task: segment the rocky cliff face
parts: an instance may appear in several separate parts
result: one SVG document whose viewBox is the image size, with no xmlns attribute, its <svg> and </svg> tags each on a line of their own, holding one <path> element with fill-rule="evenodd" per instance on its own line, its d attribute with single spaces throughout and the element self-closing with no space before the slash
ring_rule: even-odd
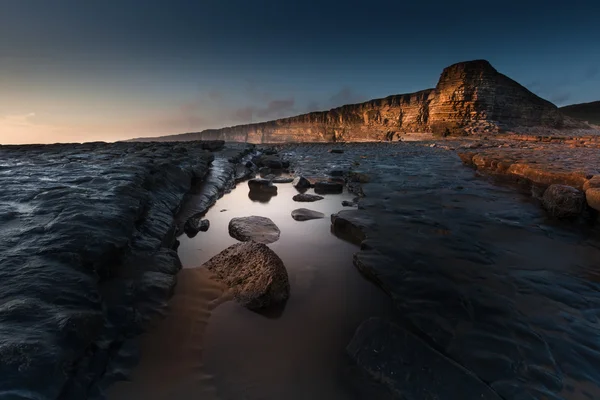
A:
<svg viewBox="0 0 600 400">
<path fill-rule="evenodd" d="M 444 69 L 436 88 L 409 94 L 395 95 L 358 104 L 347 105 L 324 112 L 315 112 L 279 120 L 163 137 L 158 140 L 209 140 L 242 141 L 257 143 L 314 142 L 395 140 L 408 133 L 428 133 L 442 135 L 454 135 L 492 133 L 515 130 L 522 127 L 540 126 L 558 128 L 563 125 L 563 117 L 555 105 L 537 96 L 513 80 L 499 73 L 486 60 L 476 60 L 452 65 Z M 142 140 L 157 140 L 157 138 L 147 138 Z"/>
</svg>

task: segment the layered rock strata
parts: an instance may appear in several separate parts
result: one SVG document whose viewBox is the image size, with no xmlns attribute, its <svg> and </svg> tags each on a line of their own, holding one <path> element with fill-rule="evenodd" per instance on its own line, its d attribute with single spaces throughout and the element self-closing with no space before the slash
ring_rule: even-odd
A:
<svg viewBox="0 0 600 400">
<path fill-rule="evenodd" d="M 272 121 L 155 138 L 146 138 L 137 140 L 218 140 L 258 143 L 365 141 L 397 140 L 405 135 L 416 133 L 424 133 L 442 135 L 453 135 L 495 133 L 531 127 L 563 128 L 564 118 L 555 105 L 537 96 L 513 80 L 498 72 L 487 60 L 475 60 L 452 65 L 444 69 L 436 87 L 409 94 L 394 95 L 357 104 L 347 105 L 326 111 L 312 113 Z M 582 122 L 571 121 L 569 127 L 573 128 L 588 126 Z"/>
</svg>

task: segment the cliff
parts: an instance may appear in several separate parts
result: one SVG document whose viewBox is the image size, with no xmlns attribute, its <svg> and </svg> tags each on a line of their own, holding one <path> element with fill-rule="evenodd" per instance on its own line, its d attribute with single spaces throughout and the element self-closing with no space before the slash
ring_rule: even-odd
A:
<svg viewBox="0 0 600 400">
<path fill-rule="evenodd" d="M 600 101 L 595 101 L 595 102 L 576 104 L 571 105 L 563 107 L 559 109 L 563 114 L 576 119 L 583 121 L 596 125 L 600 125 Z"/>
<path fill-rule="evenodd" d="M 555 105 L 537 96 L 513 80 L 495 70 L 487 60 L 476 60 L 452 65 L 444 69 L 436 88 L 409 94 L 395 95 L 358 104 L 347 105 L 327 111 L 310 113 L 272 121 L 155 138 L 135 139 L 140 141 L 157 140 L 177 141 L 184 140 L 212 140 L 241 141 L 257 143 L 363 141 L 396 140 L 408 133 L 427 133 L 439 135 L 455 135 L 493 133 L 517 130 L 524 127 L 535 127 L 562 128 L 563 117 Z"/>
</svg>

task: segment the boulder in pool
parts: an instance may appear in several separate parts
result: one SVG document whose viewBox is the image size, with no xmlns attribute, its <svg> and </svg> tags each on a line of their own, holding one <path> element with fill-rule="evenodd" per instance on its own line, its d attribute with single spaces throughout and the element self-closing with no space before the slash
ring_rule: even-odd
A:
<svg viewBox="0 0 600 400">
<path fill-rule="evenodd" d="M 312 185 L 310 181 L 304 177 L 302 176 L 298 176 L 293 180 L 292 184 L 295 188 L 299 190 L 306 189 L 310 188 Z"/>
<path fill-rule="evenodd" d="M 320 219 L 325 217 L 325 214 L 324 214 L 320 212 L 304 208 L 298 208 L 300 209 L 293 210 L 291 214 L 292 218 L 297 221 L 305 221 L 315 219 Z"/>
<path fill-rule="evenodd" d="M 277 187 L 268 179 L 255 178 L 248 180 L 248 184 L 250 191 L 268 192 L 269 193 L 277 192 Z"/>
<path fill-rule="evenodd" d="M 585 202 L 585 194 L 576 188 L 570 186 L 557 184 L 553 184 L 548 187 L 543 194 L 542 201 L 544 207 L 551 216 L 558 218 L 568 218 L 577 217 L 583 210 Z"/>
<path fill-rule="evenodd" d="M 304 193 L 294 195 L 292 199 L 297 202 L 313 202 L 324 199 L 324 197 L 323 196 L 310 194 Z"/>
<path fill-rule="evenodd" d="M 217 279 L 227 284 L 233 293 L 235 300 L 244 307 L 253 310 L 260 310 L 285 301 L 289 298 L 290 288 L 287 271 L 282 261 L 273 250 L 264 244 L 252 241 L 232 245 L 206 262 L 204 266 L 216 275 Z"/>
<path fill-rule="evenodd" d="M 346 349 L 348 354 L 360 368 L 373 378 L 386 386 L 394 395 L 404 399 L 471 400 L 501 400 L 501 397 L 473 373 L 439 352 L 405 329 L 388 320 L 375 317 L 365 321 L 360 325 Z"/>
<path fill-rule="evenodd" d="M 254 241 L 265 244 L 272 243 L 278 240 L 280 235 L 280 230 L 270 218 L 259 216 L 250 216 L 244 217 L 233 218 L 229 223 L 228 230 L 231 237 L 243 242 L 250 241 Z"/>
<path fill-rule="evenodd" d="M 184 226 L 184 231 L 188 237 L 194 237 L 199 231 L 205 232 L 209 229 L 210 225 L 209 220 L 203 219 L 200 217 L 190 217 L 186 222 Z"/>
</svg>

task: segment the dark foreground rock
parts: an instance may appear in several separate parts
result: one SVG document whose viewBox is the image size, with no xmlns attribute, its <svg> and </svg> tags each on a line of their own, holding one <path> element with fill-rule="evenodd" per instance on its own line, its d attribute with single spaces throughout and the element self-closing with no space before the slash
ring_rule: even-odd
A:
<svg viewBox="0 0 600 400">
<path fill-rule="evenodd" d="M 325 214 L 324 214 L 320 212 L 304 208 L 300 208 L 300 209 L 293 210 L 291 214 L 292 218 L 297 221 L 305 221 L 315 219 L 320 219 L 325 217 Z"/>
<path fill-rule="evenodd" d="M 542 200 L 544 207 L 553 217 L 562 218 L 571 218 L 576 217 L 581 214 L 586 200 L 584 193 L 570 186 L 565 185 L 553 184 L 548 187 L 544 192 Z"/>
<path fill-rule="evenodd" d="M 0 398 L 73 399 L 85 399 L 97 394 L 100 380 L 108 382 L 115 376 L 111 363 L 121 346 L 143 330 L 147 322 L 161 313 L 175 285 L 175 276 L 181 265 L 174 250 L 176 229 L 174 218 L 185 195 L 195 183 L 205 179 L 215 155 L 204 149 L 217 147 L 194 143 L 101 143 L 18 146 L 0 146 L 0 186 L 0 326 Z M 225 185 L 234 177 L 231 173 L 221 184 Z"/>
<path fill-rule="evenodd" d="M 250 241 L 232 245 L 206 262 L 204 266 L 213 272 L 217 277 L 228 285 L 232 291 L 236 301 L 245 307 L 254 310 L 259 310 L 284 301 L 289 298 L 290 288 L 287 271 L 281 259 L 265 244 Z"/>
<path fill-rule="evenodd" d="M 294 179 L 295 178 L 287 177 L 274 177 L 272 180 L 273 183 L 281 184 L 292 183 Z"/>
<path fill-rule="evenodd" d="M 297 202 L 313 202 L 324 199 L 324 197 L 322 196 L 310 194 L 302 193 L 295 195 L 292 199 Z"/>
<path fill-rule="evenodd" d="M 272 220 L 268 218 L 259 216 L 251 216 L 245 217 L 233 218 L 230 222 L 228 228 L 230 236 L 240 241 L 254 241 L 266 244 L 274 242 L 278 240 L 280 235 L 280 229 L 274 224 Z"/>
<path fill-rule="evenodd" d="M 369 375 L 389 388 L 392 393 L 403 399 L 412 400 L 432 399 L 441 400 L 500 400 L 502 399 L 475 375 L 458 364 L 435 350 L 411 333 L 389 321 L 379 318 L 370 318 L 360 325 L 346 350 L 352 359 Z"/>
<path fill-rule="evenodd" d="M 368 230 L 373 228 L 375 224 L 373 220 L 362 210 L 344 210 L 331 215 L 332 229 L 335 234 L 356 244 L 359 244 L 366 239 Z"/>
</svg>

